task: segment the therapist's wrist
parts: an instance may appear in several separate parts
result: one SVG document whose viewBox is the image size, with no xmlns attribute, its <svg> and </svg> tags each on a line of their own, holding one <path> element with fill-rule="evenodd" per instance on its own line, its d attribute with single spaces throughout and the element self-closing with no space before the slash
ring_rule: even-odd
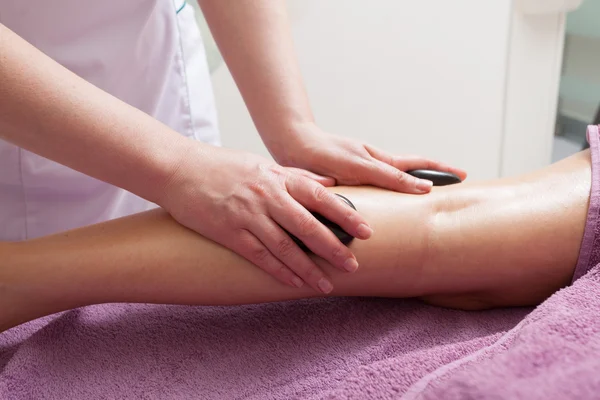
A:
<svg viewBox="0 0 600 400">
<path fill-rule="evenodd" d="M 312 137 L 321 133 L 320 129 L 312 119 L 304 119 L 300 120 L 289 120 L 276 125 L 274 124 L 267 129 L 260 130 L 260 134 L 264 144 L 277 163 L 284 166 L 293 167 L 297 166 L 297 161 L 295 158 L 308 143 L 310 143 Z"/>
<path fill-rule="evenodd" d="M 154 187 L 155 195 L 152 201 L 171 213 L 175 210 L 185 206 L 184 198 L 196 197 L 203 188 L 206 181 L 212 179 L 217 179 L 222 168 L 227 168 L 226 162 L 222 161 L 218 156 L 227 150 L 192 139 L 186 138 L 173 148 L 171 156 L 173 160 L 165 164 L 165 168 L 161 174 L 161 182 Z"/>
<path fill-rule="evenodd" d="M 141 174 L 131 174 L 131 182 L 126 189 L 141 197 L 158 205 L 163 206 L 163 200 L 169 187 L 172 185 L 173 178 L 183 166 L 191 148 L 203 144 L 192 139 L 177 135 L 178 136 L 169 141 L 168 145 L 156 149 L 152 154 L 148 154 L 148 162 L 141 170 Z"/>
</svg>

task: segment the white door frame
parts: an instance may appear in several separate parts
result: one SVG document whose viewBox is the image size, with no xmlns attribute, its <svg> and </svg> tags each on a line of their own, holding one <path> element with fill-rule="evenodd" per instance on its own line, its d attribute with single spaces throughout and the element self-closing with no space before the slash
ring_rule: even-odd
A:
<svg viewBox="0 0 600 400">
<path fill-rule="evenodd" d="M 550 164 L 555 130 L 564 42 L 566 13 L 575 9 L 581 5 L 582 0 L 514 0 L 507 59 L 506 88 L 502 146 L 499 169 L 499 176 L 515 175 Z"/>
</svg>

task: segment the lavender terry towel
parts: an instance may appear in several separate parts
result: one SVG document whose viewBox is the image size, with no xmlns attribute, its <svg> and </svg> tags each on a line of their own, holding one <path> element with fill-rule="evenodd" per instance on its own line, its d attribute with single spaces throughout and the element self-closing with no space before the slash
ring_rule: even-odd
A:
<svg viewBox="0 0 600 400">
<path fill-rule="evenodd" d="M 600 290 L 600 265 L 597 265 L 571 286 L 556 293 L 530 314 L 514 328 L 501 337 L 493 344 L 460 360 L 431 373 L 413 386 L 405 398 L 410 399 L 558 399 L 600 399 Z"/>
<path fill-rule="evenodd" d="M 504 310 L 476 313 L 450 311 L 423 305 L 417 302 L 379 299 L 324 299 L 239 307 L 193 307 L 126 305 L 106 305 L 83 308 L 60 315 L 19 343 L 0 373 L 0 399 L 247 399 L 396 398 L 414 382 L 429 372 L 491 344 L 504 332 L 517 324 L 527 311 Z M 19 336 L 18 328 L 8 336 Z"/>
<path fill-rule="evenodd" d="M 591 398 L 600 392 L 600 379 L 595 371 L 600 364 L 600 267 L 593 267 L 600 262 L 598 211 L 598 128 L 590 127 L 590 144 L 594 154 L 592 199 L 574 284 L 558 292 L 536 309 L 512 309 L 477 312 L 464 312 L 431 307 L 412 300 L 374 299 L 319 299 L 236 307 L 196 307 L 116 304 L 87 307 L 36 320 L 0 334 L 0 399 L 11 399 L 398 399 L 509 398 L 546 399 Z"/>
<path fill-rule="evenodd" d="M 592 170 L 592 183 L 586 224 L 578 261 L 573 278 L 573 282 L 584 275 L 591 268 L 600 262 L 600 237 L 598 230 L 600 226 L 600 130 L 599 125 L 592 125 L 588 127 L 586 136 L 590 147 Z"/>
</svg>

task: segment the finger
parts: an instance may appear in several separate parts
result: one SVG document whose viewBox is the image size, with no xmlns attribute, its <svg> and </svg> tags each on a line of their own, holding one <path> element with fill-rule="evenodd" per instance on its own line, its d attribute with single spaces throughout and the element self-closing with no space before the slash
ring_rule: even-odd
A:
<svg viewBox="0 0 600 400">
<path fill-rule="evenodd" d="M 282 227 L 302 241 L 310 251 L 322 258 L 338 269 L 349 272 L 354 272 L 358 268 L 358 264 L 354 256 L 348 247 L 341 243 L 339 239 L 324 225 L 317 220 L 314 216 L 298 203 L 288 196 L 290 201 L 281 202 L 282 206 L 277 207 L 273 210 L 272 215 L 273 219 Z M 302 277 L 305 272 L 294 269 L 297 274 Z M 287 264 L 287 259 L 282 261 Z"/>
<path fill-rule="evenodd" d="M 365 240 L 369 238 L 373 232 L 365 218 L 356 210 L 350 207 L 337 196 L 333 193 L 319 185 L 307 180 L 291 178 L 286 181 L 286 186 L 290 195 L 300 204 L 302 208 L 318 213 L 330 221 L 340 226 L 346 232 L 355 237 Z"/>
<path fill-rule="evenodd" d="M 333 288 L 331 282 L 315 262 L 296 245 L 289 235 L 270 218 L 266 216 L 262 216 L 253 220 L 252 230 L 261 242 L 268 248 L 270 253 L 277 257 L 279 262 L 285 265 L 310 286 L 317 291 L 327 294 L 331 292 Z"/>
<path fill-rule="evenodd" d="M 336 185 L 336 180 L 332 177 L 328 177 L 317 174 L 310 171 L 298 168 L 290 167 L 285 167 L 289 172 L 303 176 L 313 180 L 317 182 L 326 187 L 331 187 Z"/>
<path fill-rule="evenodd" d="M 426 169 L 444 172 L 449 172 L 455 174 L 462 180 L 466 179 L 467 173 L 463 170 L 444 163 L 418 156 L 393 156 L 379 149 L 365 144 L 365 148 L 373 158 L 390 165 L 402 171 L 408 171 L 416 169 Z"/>
<path fill-rule="evenodd" d="M 416 178 L 386 163 L 374 158 L 360 162 L 353 174 L 360 179 L 360 183 L 364 185 L 367 184 L 399 192 L 414 194 L 422 194 L 427 193 L 431 190 L 432 182 L 427 180 Z"/>
<path fill-rule="evenodd" d="M 463 170 L 438 161 L 433 160 L 417 156 L 396 156 L 392 158 L 391 165 L 403 171 L 407 171 L 419 169 L 425 169 L 443 172 L 448 172 L 458 176 L 462 180 L 466 179 L 467 173 Z"/>
<path fill-rule="evenodd" d="M 239 254 L 281 282 L 290 286 L 300 288 L 305 282 L 290 269 L 274 256 L 271 252 L 254 234 L 247 230 L 242 230 L 234 247 L 232 250 Z"/>
</svg>

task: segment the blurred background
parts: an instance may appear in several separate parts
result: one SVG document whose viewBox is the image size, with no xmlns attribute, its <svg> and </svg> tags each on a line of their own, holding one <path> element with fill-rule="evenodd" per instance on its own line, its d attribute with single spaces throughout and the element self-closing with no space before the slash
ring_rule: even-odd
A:
<svg viewBox="0 0 600 400">
<path fill-rule="evenodd" d="M 600 125 L 600 0 L 585 0 L 579 9 L 567 14 L 564 50 L 564 55 L 560 80 L 560 87 L 553 159 L 562 158 L 585 145 L 585 126 L 591 123 Z"/>
<path fill-rule="evenodd" d="M 467 169 L 471 179 L 486 179 L 519 173 L 543 166 L 581 150 L 585 145 L 585 126 L 600 119 L 600 0 L 418 0 L 287 0 L 297 53 L 314 112 L 320 126 L 332 132 L 360 139 L 398 154 L 419 154 L 445 161 Z M 268 156 L 195 2 L 191 0 L 204 38 L 211 70 L 224 146 L 245 149 Z"/>
</svg>

